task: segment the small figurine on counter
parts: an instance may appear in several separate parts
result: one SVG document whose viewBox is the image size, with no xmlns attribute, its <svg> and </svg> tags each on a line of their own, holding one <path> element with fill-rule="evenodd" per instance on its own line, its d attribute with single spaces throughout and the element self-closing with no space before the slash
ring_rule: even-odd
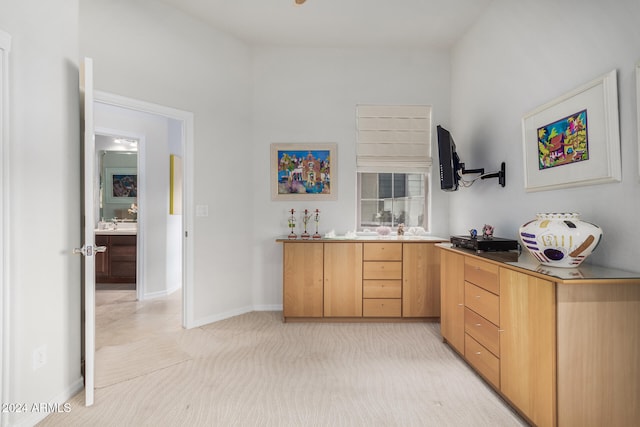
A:
<svg viewBox="0 0 640 427">
<path fill-rule="evenodd" d="M 483 234 L 483 238 L 488 239 L 493 239 L 494 227 L 488 224 L 485 224 L 482 230 Z"/>
<path fill-rule="evenodd" d="M 297 239 L 297 236 L 294 231 L 295 227 L 296 220 L 294 215 L 295 211 L 294 209 L 290 209 L 290 216 L 288 219 L 288 226 L 290 230 L 290 234 L 288 235 L 288 239 Z"/>
<path fill-rule="evenodd" d="M 304 213 L 302 219 L 303 220 L 304 228 L 303 234 L 301 236 L 302 239 L 309 239 L 310 237 L 309 233 L 307 231 L 307 226 L 308 222 L 311 217 L 311 216 L 310 212 L 306 209 L 305 208 Z"/>
<path fill-rule="evenodd" d="M 404 234 L 404 223 L 400 223 L 398 226 L 397 231 L 397 235 L 399 236 L 403 236 Z"/>
<path fill-rule="evenodd" d="M 315 232 L 313 236 L 312 235 L 313 239 L 320 239 L 321 237 L 321 236 L 318 232 L 319 217 L 319 213 L 320 213 L 319 209 L 315 209 L 314 222 L 315 220 Z"/>
<path fill-rule="evenodd" d="M 476 239 L 477 237 L 477 230 L 475 229 L 470 229 L 469 231 L 471 239 Z"/>
</svg>

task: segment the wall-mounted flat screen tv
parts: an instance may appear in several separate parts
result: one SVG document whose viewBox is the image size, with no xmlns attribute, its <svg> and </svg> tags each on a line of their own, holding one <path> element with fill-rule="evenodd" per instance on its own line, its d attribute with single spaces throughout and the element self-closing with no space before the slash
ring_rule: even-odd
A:
<svg viewBox="0 0 640 427">
<path fill-rule="evenodd" d="M 456 151 L 456 145 L 449 131 L 439 125 L 437 127 L 437 133 L 439 156 L 439 162 L 440 184 L 442 190 L 447 191 L 456 191 L 458 188 L 459 178 L 459 171 L 461 168 L 460 159 Z"/>
</svg>

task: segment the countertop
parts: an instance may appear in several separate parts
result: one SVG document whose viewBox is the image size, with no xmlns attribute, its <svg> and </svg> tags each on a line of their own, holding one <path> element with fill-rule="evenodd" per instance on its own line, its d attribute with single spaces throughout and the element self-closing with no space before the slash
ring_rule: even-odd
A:
<svg viewBox="0 0 640 427">
<path fill-rule="evenodd" d="M 494 252 L 476 252 L 472 250 L 456 247 L 449 243 L 438 243 L 438 247 L 468 255 L 474 255 L 497 264 L 501 264 L 533 274 L 541 278 L 564 284 L 600 283 L 604 284 L 615 283 L 640 284 L 640 273 L 583 263 L 577 268 L 550 267 L 540 264 L 528 251 L 524 250 L 520 254 L 516 251 Z"/>
<path fill-rule="evenodd" d="M 134 222 L 119 222 L 114 229 L 112 223 L 104 223 L 106 226 L 106 228 L 101 228 L 105 225 L 93 230 L 95 235 L 137 235 L 138 229 L 138 224 Z"/>
<path fill-rule="evenodd" d="M 342 235 L 343 236 L 328 237 L 324 236 L 320 238 L 301 239 L 299 235 L 296 239 L 290 239 L 286 236 L 282 236 L 276 239 L 277 242 L 304 243 L 307 242 L 446 242 L 450 239 L 427 235 L 406 235 L 402 236 L 392 235 L 387 236 L 369 235 L 346 236 Z"/>
</svg>

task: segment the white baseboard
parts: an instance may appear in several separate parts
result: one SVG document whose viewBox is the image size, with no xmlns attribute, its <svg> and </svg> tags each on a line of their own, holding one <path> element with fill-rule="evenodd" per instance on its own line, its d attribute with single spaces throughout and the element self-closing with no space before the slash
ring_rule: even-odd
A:
<svg viewBox="0 0 640 427">
<path fill-rule="evenodd" d="M 31 412 L 23 418 L 16 420 L 15 427 L 30 427 L 34 426 L 43 420 L 57 409 L 59 412 L 66 411 L 71 411 L 74 409 L 64 404 L 79 392 L 84 389 L 84 382 L 82 377 L 81 377 L 75 381 L 62 393 L 47 403 L 37 404 L 31 404 L 32 406 L 26 408 Z"/>
<path fill-rule="evenodd" d="M 250 307 L 244 307 L 213 315 L 204 317 L 199 319 L 195 319 L 191 327 L 197 327 L 202 326 L 232 317 L 254 311 L 254 307 L 248 306 Z"/>
<path fill-rule="evenodd" d="M 254 305 L 254 311 L 281 311 L 284 309 L 283 308 L 282 304 L 273 304 L 271 305 Z"/>
</svg>

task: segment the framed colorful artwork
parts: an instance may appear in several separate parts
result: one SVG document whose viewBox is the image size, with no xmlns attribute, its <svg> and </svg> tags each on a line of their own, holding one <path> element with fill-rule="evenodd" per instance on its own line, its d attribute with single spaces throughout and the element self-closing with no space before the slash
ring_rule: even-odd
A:
<svg viewBox="0 0 640 427">
<path fill-rule="evenodd" d="M 524 181 L 526 191 L 539 191 L 621 181 L 620 144 L 616 70 L 613 71 L 541 106 L 524 116 L 522 120 L 524 164 Z"/>
<path fill-rule="evenodd" d="M 137 195 L 137 168 L 106 168 L 106 185 L 105 189 L 106 201 L 108 203 L 118 203 L 129 204 L 136 201 Z"/>
<path fill-rule="evenodd" d="M 271 147 L 271 184 L 272 200 L 337 200 L 337 159 L 336 155 L 337 147 L 335 143 L 273 143 Z"/>
</svg>

